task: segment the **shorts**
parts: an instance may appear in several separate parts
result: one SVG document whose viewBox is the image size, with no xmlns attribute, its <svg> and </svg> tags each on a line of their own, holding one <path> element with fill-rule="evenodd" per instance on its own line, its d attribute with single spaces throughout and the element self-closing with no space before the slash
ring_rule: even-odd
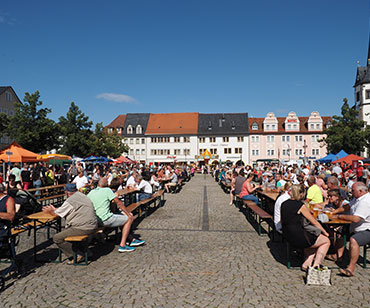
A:
<svg viewBox="0 0 370 308">
<path fill-rule="evenodd" d="M 365 231 L 360 231 L 353 234 L 351 237 L 355 239 L 359 246 L 363 246 L 370 243 L 370 230 L 363 230 Z"/>
<path fill-rule="evenodd" d="M 124 225 L 127 222 L 128 218 L 126 215 L 117 214 L 113 214 L 111 217 L 100 223 L 105 227 L 112 228 L 120 227 Z"/>
</svg>

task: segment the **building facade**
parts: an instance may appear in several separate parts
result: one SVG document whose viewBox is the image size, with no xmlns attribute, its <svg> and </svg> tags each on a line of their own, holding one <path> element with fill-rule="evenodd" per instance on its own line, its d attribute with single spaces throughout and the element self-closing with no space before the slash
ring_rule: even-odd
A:
<svg viewBox="0 0 370 308">
<path fill-rule="evenodd" d="M 331 117 L 321 117 L 319 113 L 315 111 L 308 117 L 298 117 L 295 112 L 291 112 L 285 117 L 277 117 L 271 112 L 267 114 L 265 118 L 249 118 L 249 134 L 250 152 L 249 160 L 252 164 L 262 160 L 277 159 L 285 162 L 302 160 L 313 161 L 328 154 L 325 143 L 321 140 L 327 136 L 322 131 L 331 125 Z"/>
<path fill-rule="evenodd" d="M 8 116 L 13 116 L 15 111 L 15 104 L 16 102 L 21 103 L 21 102 L 17 95 L 13 89 L 13 88 L 9 86 L 4 86 L 6 87 L 0 87 L 0 112 L 4 113 Z M 0 138 L 0 148 L 3 148 L 9 144 L 13 141 L 8 136 L 4 136 Z"/>
<path fill-rule="evenodd" d="M 327 155 L 326 144 L 320 140 L 327 136 L 322 132 L 331 124 L 331 117 L 322 117 L 316 110 L 308 117 L 299 117 L 292 111 L 285 117 L 277 117 L 272 113 L 268 113 L 265 118 L 249 118 L 247 113 L 218 113 L 208 114 L 196 113 L 134 114 L 120 115 L 111 123 L 107 126 L 108 132 L 116 132 L 121 135 L 124 141 L 130 149 L 128 154 L 130 158 L 147 163 L 158 162 L 162 163 L 179 162 L 202 162 L 206 160 L 210 163 L 216 160 L 222 163 L 229 161 L 234 162 L 241 160 L 248 164 L 253 164 L 259 161 L 276 159 L 284 162 L 301 160 L 312 161 Z"/>
</svg>

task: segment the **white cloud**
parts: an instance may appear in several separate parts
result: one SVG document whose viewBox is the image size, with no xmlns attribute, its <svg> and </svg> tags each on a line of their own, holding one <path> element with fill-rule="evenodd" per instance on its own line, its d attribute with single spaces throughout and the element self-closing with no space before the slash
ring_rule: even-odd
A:
<svg viewBox="0 0 370 308">
<path fill-rule="evenodd" d="M 122 94 L 110 93 L 101 93 L 96 96 L 97 99 L 104 99 L 110 101 L 133 104 L 138 104 L 138 101 L 135 99 L 127 95 Z"/>
</svg>

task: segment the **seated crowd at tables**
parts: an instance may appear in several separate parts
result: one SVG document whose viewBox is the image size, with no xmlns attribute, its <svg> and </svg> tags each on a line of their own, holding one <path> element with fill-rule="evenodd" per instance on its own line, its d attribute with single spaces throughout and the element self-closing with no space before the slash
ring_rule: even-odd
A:
<svg viewBox="0 0 370 308">
<path fill-rule="evenodd" d="M 18 164 L 14 164 L 8 173 L 6 182 L 2 179 L 0 186 L 0 190 L 7 198 L 3 200 L 7 205 L 0 206 L 0 216 L 4 216 L 8 220 L 13 221 L 16 210 L 14 202 L 18 191 L 35 187 L 35 188 L 57 184 L 65 184 L 65 191 L 67 198 L 61 206 L 56 208 L 52 205 L 46 206 L 42 209 L 46 213 L 65 218 L 65 229 L 54 236 L 53 240 L 68 258 L 68 264 L 73 264 L 73 244 L 64 240 L 66 237 L 84 235 L 94 235 L 99 227 L 114 228 L 119 227 L 122 231 L 118 252 L 125 252 L 134 251 L 136 246 L 144 244 L 144 240 L 136 239 L 129 234 L 133 220 L 133 215 L 127 209 L 119 194 L 119 190 L 127 188 L 132 190 L 137 196 L 135 200 L 139 201 L 151 198 L 154 190 L 165 189 L 168 193 L 170 187 L 181 183 L 194 173 L 194 167 L 187 165 L 183 166 L 163 165 L 158 166 L 130 165 L 121 165 L 113 166 L 101 164 L 95 165 L 90 173 L 84 169 L 81 163 L 77 162 L 76 165 L 71 164 L 68 169 L 58 168 L 65 177 L 57 177 L 65 183 L 56 182 L 53 165 L 46 168 L 45 164 L 24 165 L 22 170 Z M 110 205 L 113 200 L 117 207 L 117 212 L 112 212 Z M 79 262 L 84 258 L 79 254 L 76 261 Z"/>
<path fill-rule="evenodd" d="M 370 178 L 370 171 L 360 161 L 360 168 L 352 171 L 351 166 L 328 166 L 315 163 L 311 169 L 308 165 L 296 166 L 265 164 L 258 168 L 239 166 L 214 168 L 213 174 L 216 179 L 230 186 L 230 205 L 232 205 L 235 194 L 244 200 L 250 200 L 258 204 L 259 200 L 254 192 L 260 190 L 279 193 L 274 206 L 274 223 L 277 232 L 282 233 L 284 237 L 293 247 L 304 249 L 304 261 L 300 268 L 305 272 L 309 266 L 320 267 L 324 258 L 336 262 L 343 267 L 339 272 L 344 276 L 349 277 L 354 276 L 355 268 L 360 252 L 360 246 L 370 245 L 370 196 L 369 192 Z M 349 245 L 349 264 L 345 267 L 343 262 L 344 244 L 343 235 L 343 226 L 335 228 L 335 232 L 322 226 L 330 219 L 340 221 L 344 224 L 349 224 L 349 232 L 350 236 Z M 334 253 L 328 254 L 329 247 L 332 243 Z M 331 243 L 329 238 L 333 238 L 334 232 L 336 233 L 335 240 Z"/>
</svg>

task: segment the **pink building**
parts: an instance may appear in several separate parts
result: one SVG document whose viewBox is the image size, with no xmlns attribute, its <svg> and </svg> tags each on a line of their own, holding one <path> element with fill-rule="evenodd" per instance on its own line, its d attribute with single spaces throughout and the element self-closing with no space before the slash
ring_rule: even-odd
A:
<svg viewBox="0 0 370 308">
<path fill-rule="evenodd" d="M 326 136 L 322 131 L 331 125 L 331 117 L 322 117 L 319 113 L 315 111 L 308 117 L 298 117 L 295 112 L 290 112 L 287 117 L 277 117 L 271 112 L 267 114 L 265 118 L 249 118 L 249 163 L 254 164 L 257 160 L 272 159 L 284 160 L 286 162 L 293 160 L 295 161 L 306 158 L 311 162 L 328 154 L 325 143 L 321 140 Z"/>
</svg>

